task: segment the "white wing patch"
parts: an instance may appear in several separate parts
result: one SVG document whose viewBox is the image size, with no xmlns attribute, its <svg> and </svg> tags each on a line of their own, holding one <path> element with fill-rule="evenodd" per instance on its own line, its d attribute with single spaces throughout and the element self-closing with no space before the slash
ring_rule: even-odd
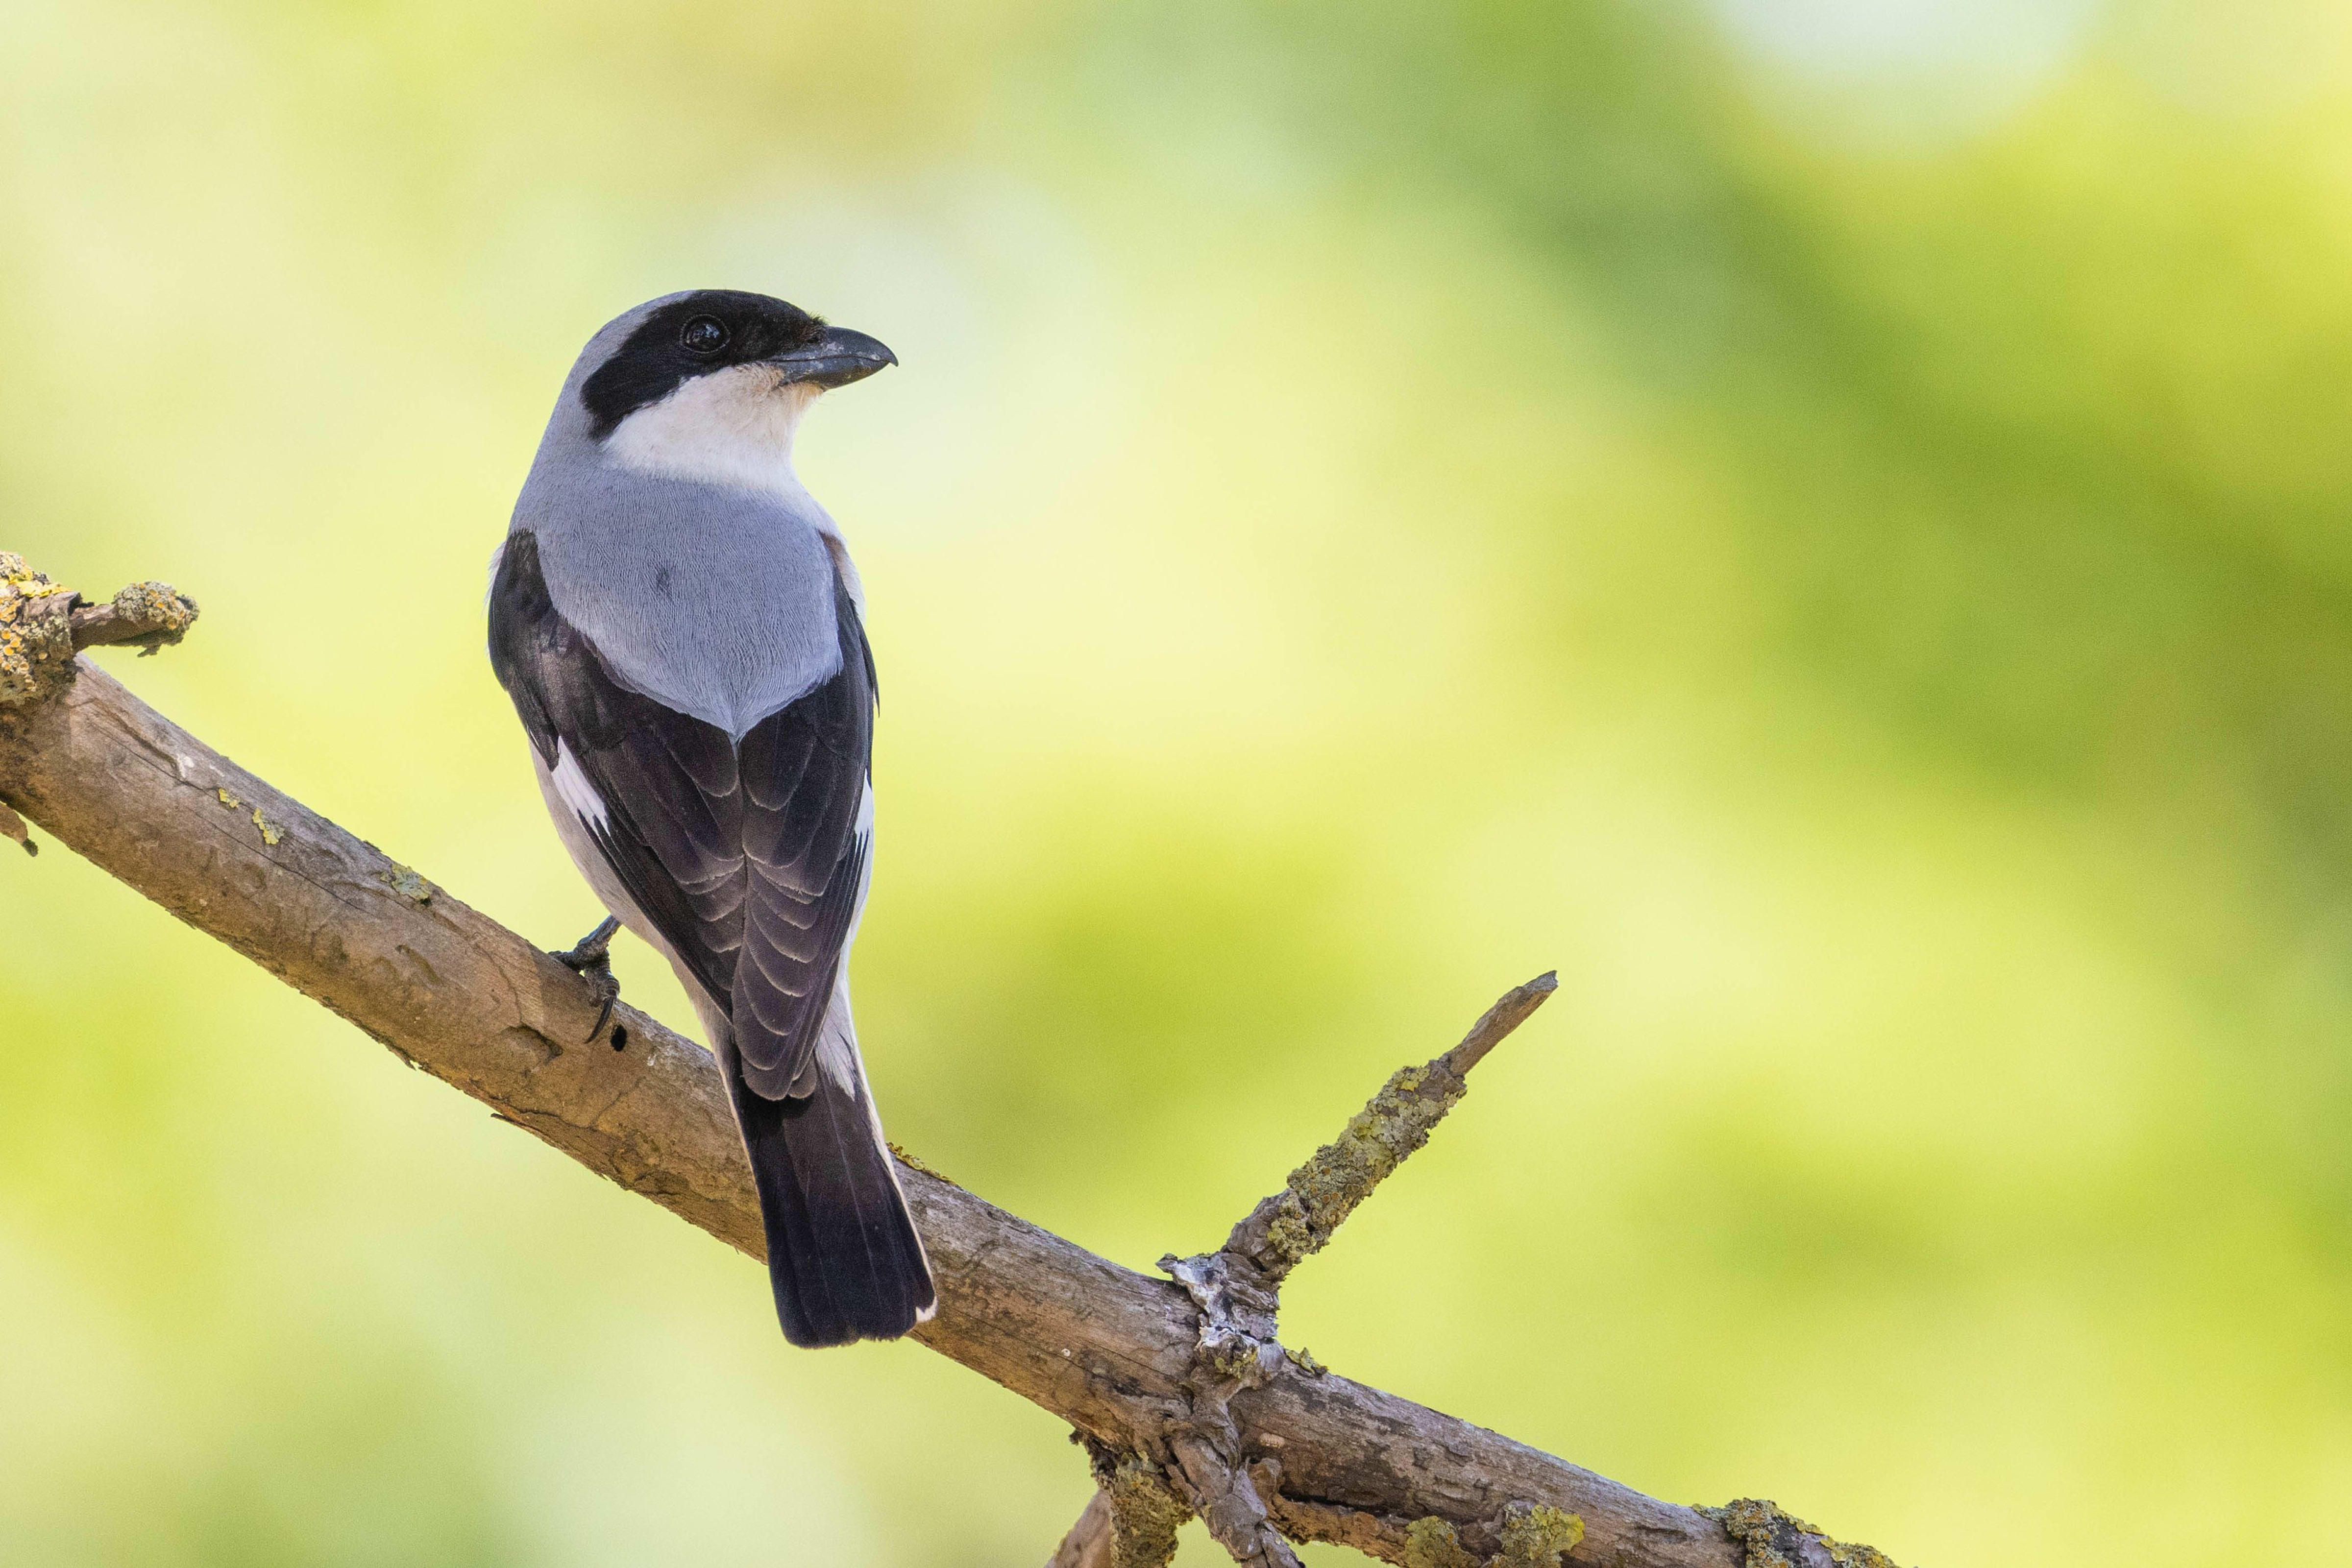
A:
<svg viewBox="0 0 2352 1568">
<path fill-rule="evenodd" d="M 861 876 L 849 927 L 845 933 L 833 991 L 820 1031 L 815 1053 L 820 1066 L 845 1093 L 856 1097 L 861 1067 L 850 1000 L 849 961 L 872 876 L 872 846 L 874 825 L 874 797 L 870 776 L 864 787 L 854 832 L 860 852 Z M 880 1124 L 869 1092 L 866 1096 L 869 1116 L 873 1116 L 877 1141 L 881 1140 Z"/>
<path fill-rule="evenodd" d="M 846 966 L 841 969 L 821 1028 L 815 1053 L 819 1066 L 844 1094 L 854 1099 L 857 1096 L 860 1064 L 850 1006 Z"/>
<path fill-rule="evenodd" d="M 556 762 L 550 773 L 551 783 L 559 798 L 583 821 L 599 829 L 606 827 L 609 821 L 609 810 L 564 743 L 559 740 Z"/>
</svg>

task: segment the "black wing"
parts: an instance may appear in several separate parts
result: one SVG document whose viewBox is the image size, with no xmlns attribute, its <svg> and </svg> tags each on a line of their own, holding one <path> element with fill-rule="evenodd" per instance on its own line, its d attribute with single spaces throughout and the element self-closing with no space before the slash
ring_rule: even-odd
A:
<svg viewBox="0 0 2352 1568">
<path fill-rule="evenodd" d="M 697 981 L 730 1015 L 746 1087 L 771 1101 L 810 1091 L 816 1044 L 862 893 L 866 845 L 856 828 L 869 770 L 876 690 L 870 655 L 854 602 L 836 574 L 835 595 L 842 658 L 838 674 L 731 743 L 724 731 L 620 685 L 589 641 L 557 612 L 546 590 L 534 536 L 520 532 L 509 538 L 494 581 L 490 607 L 490 658 L 545 766 L 575 768 L 603 809 L 580 819 L 617 880 Z"/>
</svg>

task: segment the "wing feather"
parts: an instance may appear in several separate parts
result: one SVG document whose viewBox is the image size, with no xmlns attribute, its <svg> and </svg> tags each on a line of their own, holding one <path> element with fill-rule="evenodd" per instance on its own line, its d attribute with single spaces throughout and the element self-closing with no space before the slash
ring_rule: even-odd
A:
<svg viewBox="0 0 2352 1568">
<path fill-rule="evenodd" d="M 819 1039 L 864 893 L 867 839 L 856 830 L 869 770 L 875 693 L 870 655 L 849 592 L 836 580 L 836 619 L 842 654 L 837 674 L 731 741 L 724 731 L 621 685 L 589 639 L 557 612 L 545 587 L 534 536 L 523 531 L 508 541 L 492 590 L 491 660 L 546 765 L 569 757 L 604 809 L 601 818 L 580 812 L 600 855 L 687 971 L 730 1017 L 745 1085 L 768 1100 L 808 1093 Z"/>
</svg>

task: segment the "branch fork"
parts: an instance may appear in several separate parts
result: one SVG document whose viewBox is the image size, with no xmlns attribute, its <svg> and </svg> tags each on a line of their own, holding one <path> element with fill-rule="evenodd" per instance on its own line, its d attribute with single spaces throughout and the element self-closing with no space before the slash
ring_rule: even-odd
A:
<svg viewBox="0 0 2352 1568">
<path fill-rule="evenodd" d="M 1182 1379 L 1187 1409 L 1148 1446 L 1165 1451 L 1118 1463 L 1131 1465 L 1163 1459 L 1161 1488 L 1140 1505 L 1110 1483 L 1127 1470 L 1097 1462 L 1101 1490 L 1065 1542 L 1057 1564 L 1105 1527 L 1116 1532 L 1124 1508 L 1163 1509 L 1173 1495 L 1239 1563 L 1296 1568 L 1298 1560 L 1285 1539 L 1343 1540 L 1396 1563 L 1413 1563 L 1416 1552 L 1433 1568 L 1515 1568 L 1521 1562 L 1550 1568 L 1583 1537 L 1583 1522 L 1571 1512 L 1514 1501 L 1492 1522 L 1499 1551 L 1488 1559 L 1471 1556 L 1444 1520 L 1425 1519 L 1402 1527 L 1361 1511 L 1324 1503 L 1274 1518 L 1281 1505 L 1279 1454 L 1248 1462 L 1232 1400 L 1286 1373 L 1314 1378 L 1324 1373 L 1305 1353 L 1286 1351 L 1278 1340 L 1279 1290 L 1294 1268 L 1327 1245 L 1344 1219 L 1413 1153 L 1466 1092 L 1469 1070 L 1537 1010 L 1557 988 L 1557 973 L 1548 972 L 1504 995 L 1453 1049 L 1430 1062 L 1399 1070 L 1336 1137 L 1293 1171 L 1283 1188 L 1258 1203 L 1214 1253 L 1161 1258 L 1160 1267 L 1183 1288 L 1199 1314 L 1191 1364 Z"/>
</svg>

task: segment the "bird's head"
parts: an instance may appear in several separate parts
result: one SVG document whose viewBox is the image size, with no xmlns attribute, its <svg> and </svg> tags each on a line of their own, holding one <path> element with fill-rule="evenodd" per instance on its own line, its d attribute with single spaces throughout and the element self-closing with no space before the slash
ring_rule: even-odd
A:
<svg viewBox="0 0 2352 1568">
<path fill-rule="evenodd" d="M 574 381 L 590 436 L 605 453 L 630 465 L 666 470 L 694 477 L 750 478 L 779 463 L 789 472 L 791 444 L 800 416 L 821 392 L 857 381 L 898 361 L 890 350 L 873 337 L 828 323 L 783 300 L 749 292 L 713 289 L 667 297 L 624 315 L 592 341 Z"/>
</svg>

